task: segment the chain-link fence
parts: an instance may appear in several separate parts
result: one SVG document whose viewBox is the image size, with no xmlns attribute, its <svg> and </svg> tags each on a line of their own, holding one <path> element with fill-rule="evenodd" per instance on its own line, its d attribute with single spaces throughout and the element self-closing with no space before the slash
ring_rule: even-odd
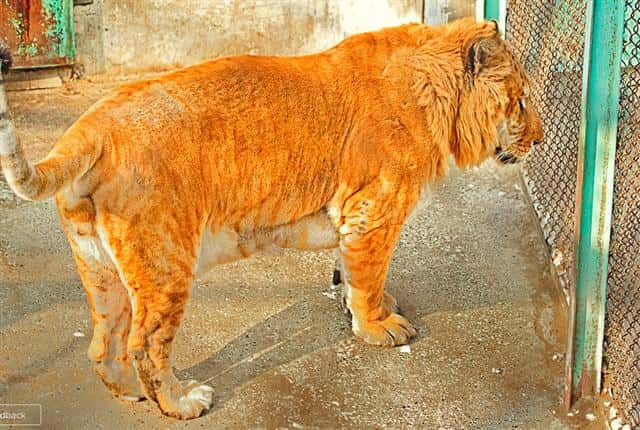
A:
<svg viewBox="0 0 640 430">
<path fill-rule="evenodd" d="M 624 48 L 621 81 L 621 93 L 614 191 L 614 205 L 609 264 L 606 330 L 605 335 L 605 386 L 610 389 L 613 397 L 623 409 L 634 428 L 640 428 L 640 156 L 640 0 L 626 0 Z"/>
<path fill-rule="evenodd" d="M 560 281 L 567 295 L 572 285 L 572 266 L 573 262 L 577 153 L 580 125 L 581 99 L 586 1 L 510 0 L 507 9 L 506 32 L 507 38 L 528 72 L 531 83 L 531 96 L 544 124 L 545 142 L 534 149 L 525 166 L 525 181 L 546 240 Z"/>
<path fill-rule="evenodd" d="M 506 34 L 514 50 L 528 71 L 532 86 L 532 98 L 541 115 L 545 128 L 545 142 L 534 150 L 524 168 L 525 181 L 546 240 L 560 282 L 568 298 L 574 286 L 575 207 L 578 145 L 580 126 L 583 58 L 586 27 L 586 0 L 508 0 Z M 640 428 L 640 0 L 626 0 L 624 50 L 614 196 L 613 228 L 611 240 L 605 342 L 604 384 L 633 428 Z"/>
</svg>

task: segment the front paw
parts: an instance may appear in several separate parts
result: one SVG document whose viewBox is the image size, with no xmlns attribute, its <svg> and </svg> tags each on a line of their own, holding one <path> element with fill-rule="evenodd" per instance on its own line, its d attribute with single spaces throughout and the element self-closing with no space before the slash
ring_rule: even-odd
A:
<svg viewBox="0 0 640 430">
<path fill-rule="evenodd" d="M 386 292 L 384 292 L 383 300 L 382 305 L 386 311 L 390 314 L 399 313 L 400 309 L 397 301 L 394 296 Z"/>
<path fill-rule="evenodd" d="M 411 323 L 404 317 L 396 313 L 392 313 L 387 317 L 381 321 L 354 322 L 353 328 L 354 334 L 366 342 L 373 345 L 388 346 L 394 346 L 407 344 L 411 338 L 417 335 L 417 331 Z"/>
</svg>

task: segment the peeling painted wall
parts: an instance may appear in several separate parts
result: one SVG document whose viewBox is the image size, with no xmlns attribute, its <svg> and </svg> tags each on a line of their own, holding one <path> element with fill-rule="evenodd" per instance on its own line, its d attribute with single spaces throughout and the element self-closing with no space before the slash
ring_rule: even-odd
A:
<svg viewBox="0 0 640 430">
<path fill-rule="evenodd" d="M 10 47 L 14 56 L 14 68 L 28 68 L 67 64 L 73 61 L 74 55 L 74 33 L 71 18 L 72 14 L 73 0 L 1 0 L 0 5 L 0 39 Z"/>
<path fill-rule="evenodd" d="M 141 70 L 162 70 L 192 64 L 216 57 L 243 53 L 292 55 L 317 51 L 330 47 L 350 34 L 408 22 L 422 22 L 423 0 L 222 0 L 218 1 L 200 0 L 95 0 L 93 5 L 76 7 L 76 22 L 78 46 L 78 61 L 83 62 L 89 74 L 101 72 L 120 73 Z"/>
</svg>

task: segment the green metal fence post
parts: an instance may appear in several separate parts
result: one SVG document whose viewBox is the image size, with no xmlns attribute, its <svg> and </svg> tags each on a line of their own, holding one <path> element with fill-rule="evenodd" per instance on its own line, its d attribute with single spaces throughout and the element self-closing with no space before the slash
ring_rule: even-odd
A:
<svg viewBox="0 0 640 430">
<path fill-rule="evenodd" d="M 484 2 L 482 7 L 484 14 L 484 19 L 489 20 L 495 20 L 499 25 L 500 30 L 503 35 L 505 31 L 506 9 L 507 0 L 480 0 Z"/>
<path fill-rule="evenodd" d="M 583 72 L 582 119 L 579 144 L 576 212 L 576 230 L 578 234 L 576 242 L 575 291 L 572 307 L 576 312 L 572 316 L 573 333 L 569 350 L 571 358 L 571 401 L 597 395 L 601 388 L 601 376 L 609 247 L 611 225 L 617 129 L 619 108 L 621 62 L 623 45 L 625 1 L 617 0 L 589 0 L 587 4 L 587 23 Z"/>
<path fill-rule="evenodd" d="M 484 0 L 484 15 L 485 19 L 490 20 L 494 20 L 500 22 L 500 0 Z"/>
</svg>

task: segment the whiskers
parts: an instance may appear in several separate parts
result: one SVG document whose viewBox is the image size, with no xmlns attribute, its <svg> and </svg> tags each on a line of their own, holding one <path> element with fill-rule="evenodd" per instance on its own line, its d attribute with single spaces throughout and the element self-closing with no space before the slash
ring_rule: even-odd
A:
<svg viewBox="0 0 640 430">
<path fill-rule="evenodd" d="M 499 123 L 497 128 L 498 136 L 498 141 L 499 143 L 495 151 L 496 159 L 503 164 L 515 164 L 521 161 L 525 158 L 526 154 L 519 154 L 513 149 L 517 149 L 518 134 L 521 130 L 513 124 L 510 125 L 508 120 L 504 120 Z M 512 128 L 518 128 L 515 130 Z"/>
</svg>

